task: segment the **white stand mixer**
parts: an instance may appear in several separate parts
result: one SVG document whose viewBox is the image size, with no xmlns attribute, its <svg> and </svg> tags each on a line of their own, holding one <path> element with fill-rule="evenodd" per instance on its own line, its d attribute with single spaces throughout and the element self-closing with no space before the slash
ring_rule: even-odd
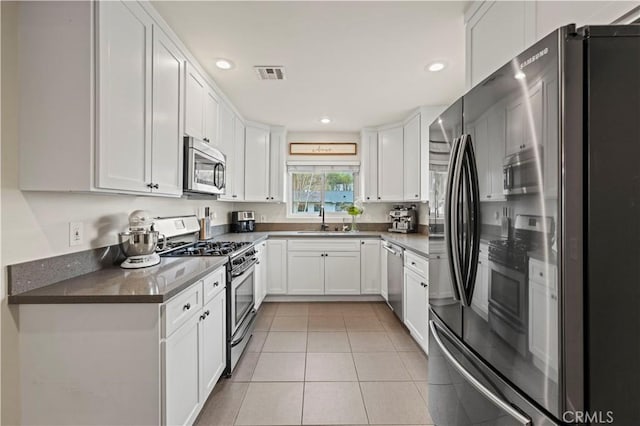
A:
<svg viewBox="0 0 640 426">
<path fill-rule="evenodd" d="M 154 266 L 160 263 L 160 257 L 156 252 L 160 234 L 156 231 L 152 230 L 153 221 L 149 212 L 142 210 L 136 210 L 129 215 L 129 231 L 120 233 L 120 245 L 127 258 L 120 266 L 126 269 L 136 269 Z M 164 249 L 164 241 L 163 246 L 159 248 Z"/>
</svg>

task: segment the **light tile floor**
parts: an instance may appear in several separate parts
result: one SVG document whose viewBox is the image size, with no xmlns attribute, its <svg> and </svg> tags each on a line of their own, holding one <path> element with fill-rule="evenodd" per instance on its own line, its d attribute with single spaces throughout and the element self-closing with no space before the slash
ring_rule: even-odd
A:
<svg viewBox="0 0 640 426">
<path fill-rule="evenodd" d="M 251 342 L 230 379 L 221 378 L 196 421 L 196 425 L 362 425 L 367 424 L 392 425 L 432 425 L 427 406 L 427 359 L 409 335 L 407 330 L 384 303 L 266 303 L 262 305 Z"/>
</svg>

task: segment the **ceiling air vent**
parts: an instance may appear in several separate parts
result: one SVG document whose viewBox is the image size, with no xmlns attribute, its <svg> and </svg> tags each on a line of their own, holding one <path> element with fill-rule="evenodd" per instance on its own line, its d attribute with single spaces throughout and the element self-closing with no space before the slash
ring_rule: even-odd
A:
<svg viewBox="0 0 640 426">
<path fill-rule="evenodd" d="M 285 80 L 284 66 L 255 66 L 254 69 L 255 69 L 260 80 Z"/>
</svg>

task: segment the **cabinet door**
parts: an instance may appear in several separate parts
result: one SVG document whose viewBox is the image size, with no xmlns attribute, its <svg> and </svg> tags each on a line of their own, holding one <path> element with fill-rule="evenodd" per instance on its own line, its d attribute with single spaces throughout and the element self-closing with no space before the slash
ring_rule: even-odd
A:
<svg viewBox="0 0 640 426">
<path fill-rule="evenodd" d="M 544 101 L 545 105 L 544 112 L 544 147 L 543 151 L 544 165 L 543 173 L 544 191 L 545 198 L 556 198 L 558 194 L 558 166 L 559 134 L 560 128 L 558 124 L 559 117 L 558 108 L 559 108 L 558 101 L 559 91 L 557 78 L 551 76 L 546 82 L 544 90 L 545 92 Z"/>
<path fill-rule="evenodd" d="M 267 253 L 266 242 L 260 243 L 260 257 L 259 259 L 262 266 L 260 277 L 262 281 L 261 292 L 260 297 L 261 303 L 266 296 L 267 292 L 268 269 L 267 257 Z"/>
<path fill-rule="evenodd" d="M 192 424 L 196 417 L 199 409 L 199 335 L 200 328 L 199 326 L 200 316 L 194 315 L 168 338 L 165 342 L 165 424 L 170 425 L 183 425 Z"/>
<path fill-rule="evenodd" d="M 325 261 L 324 252 L 316 251 L 308 251 L 302 252 L 290 251 L 288 254 L 287 267 L 288 294 L 321 295 L 325 293 L 324 282 Z"/>
<path fill-rule="evenodd" d="M 502 165 L 505 154 L 505 112 L 504 108 L 497 108 L 489 113 L 488 118 L 488 138 L 489 148 L 488 152 L 491 154 L 488 158 L 488 176 L 489 180 L 488 185 L 489 188 L 487 197 L 494 201 L 505 199 L 503 192 L 504 187 L 503 180 L 503 170 Z"/>
<path fill-rule="evenodd" d="M 402 201 L 404 197 L 403 186 L 404 175 L 402 171 L 403 169 L 403 130 L 402 126 L 381 130 L 378 135 L 378 199 L 382 201 Z"/>
<path fill-rule="evenodd" d="M 420 187 L 421 181 L 420 128 L 420 114 L 413 118 L 404 126 L 403 133 L 403 142 L 404 164 L 403 168 L 404 176 L 404 200 L 409 201 L 419 201 L 421 191 Z"/>
<path fill-rule="evenodd" d="M 284 155 L 286 143 L 286 131 L 283 129 L 279 129 L 270 133 L 270 161 L 269 170 L 270 174 L 269 195 L 270 201 L 277 201 L 282 202 L 285 198 L 284 184 L 285 178 L 285 172 L 284 168 L 285 164 L 285 160 Z"/>
<path fill-rule="evenodd" d="M 381 294 L 381 288 L 380 247 L 380 240 L 361 240 L 361 269 L 360 273 L 361 279 L 361 294 Z"/>
<path fill-rule="evenodd" d="M 428 287 L 425 279 L 412 271 L 404 268 L 404 287 L 405 292 L 404 299 L 404 305 L 405 324 L 409 329 L 414 338 L 422 347 L 426 347 L 428 338 Z"/>
<path fill-rule="evenodd" d="M 98 62 L 98 124 L 97 159 L 98 169 L 96 186 L 100 188 L 150 193 L 151 174 L 152 86 L 152 20 L 138 3 L 115 1 L 99 3 Z"/>
<path fill-rule="evenodd" d="M 153 123 L 152 146 L 152 183 L 159 186 L 151 192 L 169 195 L 182 195 L 183 167 L 183 132 L 184 72 L 185 63 L 183 55 L 177 47 L 165 34 L 160 28 L 154 26 L 153 75 Z"/>
<path fill-rule="evenodd" d="M 443 254 L 430 254 L 429 261 L 429 281 L 430 299 L 446 299 L 452 297 L 453 293 L 447 257 Z"/>
<path fill-rule="evenodd" d="M 478 314 L 486 320 L 488 319 L 488 289 L 489 271 L 487 258 L 481 257 L 478 261 L 478 268 L 475 286 L 473 295 L 472 304 Z"/>
<path fill-rule="evenodd" d="M 186 68 L 185 97 L 185 128 L 184 133 L 198 139 L 204 139 L 204 114 L 205 90 L 205 83 L 203 78 L 191 64 L 187 63 Z"/>
<path fill-rule="evenodd" d="M 541 82 L 528 89 L 528 103 L 526 111 L 527 117 L 524 133 L 523 148 L 524 149 L 532 148 L 535 144 L 540 145 L 543 141 L 542 137 L 543 117 L 543 83 Z"/>
<path fill-rule="evenodd" d="M 270 158 L 269 143 L 269 130 L 251 126 L 246 126 L 245 133 L 245 170 L 251 171 L 245 175 L 245 201 L 269 201 L 269 162 Z"/>
<path fill-rule="evenodd" d="M 232 198 L 237 201 L 245 200 L 245 127 L 241 120 L 236 115 L 234 125 L 234 163 L 235 171 L 233 175 L 233 188 Z"/>
<path fill-rule="evenodd" d="M 360 252 L 326 252 L 324 259 L 324 275 L 325 279 L 324 288 L 324 294 L 331 295 L 355 295 L 360 294 L 361 282 L 361 259 Z"/>
<path fill-rule="evenodd" d="M 519 99 L 507 107 L 506 112 L 506 155 L 512 155 L 522 150 L 524 143 L 525 107 L 522 99 Z"/>
<path fill-rule="evenodd" d="M 264 249 L 259 246 L 255 247 L 256 252 L 256 256 L 257 261 L 255 266 L 254 281 L 255 307 L 256 311 L 260 307 L 262 302 L 264 290 L 263 290 L 267 283 L 263 280 L 266 265 L 264 261 Z"/>
<path fill-rule="evenodd" d="M 235 189 L 235 181 L 237 162 L 234 146 L 235 140 L 235 114 L 223 103 L 219 105 L 219 130 L 218 147 L 225 156 L 226 162 L 226 184 L 225 193 L 218 198 L 221 200 L 234 200 L 233 196 Z"/>
<path fill-rule="evenodd" d="M 207 85 L 205 86 L 203 118 L 204 123 L 203 128 L 203 140 L 217 146 L 220 146 L 219 133 L 219 105 L 217 96 L 213 90 Z"/>
<path fill-rule="evenodd" d="M 388 277 L 387 273 L 388 271 L 387 267 L 388 261 L 388 252 L 384 249 L 382 244 L 380 244 L 380 270 L 379 268 L 380 276 L 380 293 L 385 300 L 388 301 Z M 378 272 L 376 269 L 374 272 Z"/>
<path fill-rule="evenodd" d="M 362 184 L 364 199 L 367 202 L 373 202 L 378 200 L 378 131 L 363 130 L 361 134 L 361 139 L 360 144 L 362 155 L 362 172 L 363 180 Z"/>
<path fill-rule="evenodd" d="M 466 132 L 472 135 L 473 146 L 476 159 L 480 196 L 481 200 L 492 199 L 489 188 L 489 157 L 494 154 L 489 151 L 488 124 L 488 119 L 486 115 L 476 121 L 473 125 L 473 133 L 470 128 Z"/>
<path fill-rule="evenodd" d="M 557 332 L 558 328 L 557 319 L 557 296 L 555 292 L 544 285 L 530 279 L 529 284 L 529 349 L 534 357 L 534 363 L 544 371 L 548 366 L 556 372 L 558 365 L 557 354 Z"/>
<path fill-rule="evenodd" d="M 268 239 L 267 244 L 267 294 L 287 294 L 287 240 Z"/>
<path fill-rule="evenodd" d="M 199 356 L 201 377 L 200 375 L 200 402 L 204 404 L 224 370 L 226 366 L 226 292 L 222 291 L 202 308 L 202 313 L 199 317 L 200 337 L 200 352 Z"/>
</svg>

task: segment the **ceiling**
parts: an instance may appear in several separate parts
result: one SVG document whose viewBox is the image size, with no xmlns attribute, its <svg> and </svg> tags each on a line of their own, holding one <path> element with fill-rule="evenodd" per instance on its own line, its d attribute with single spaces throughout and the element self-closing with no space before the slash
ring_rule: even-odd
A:
<svg viewBox="0 0 640 426">
<path fill-rule="evenodd" d="M 307 1 L 281 2 L 259 1 L 154 1 L 153 5 L 178 35 L 246 119 L 282 126 L 294 131 L 359 131 L 362 127 L 379 125 L 403 119 L 414 108 L 424 105 L 447 105 L 464 93 L 464 11 L 470 2 L 389 1 L 385 2 Z M 285 65 L 286 81 L 260 81 L 252 68 L 256 65 Z M 216 58 L 227 58 L 236 65 L 232 70 L 220 71 L 215 65 Z M 425 71 L 425 67 L 436 60 L 447 63 L 445 70 L 435 73 Z M 324 116 L 332 118 L 331 124 L 321 124 L 319 120 Z"/>
</svg>

